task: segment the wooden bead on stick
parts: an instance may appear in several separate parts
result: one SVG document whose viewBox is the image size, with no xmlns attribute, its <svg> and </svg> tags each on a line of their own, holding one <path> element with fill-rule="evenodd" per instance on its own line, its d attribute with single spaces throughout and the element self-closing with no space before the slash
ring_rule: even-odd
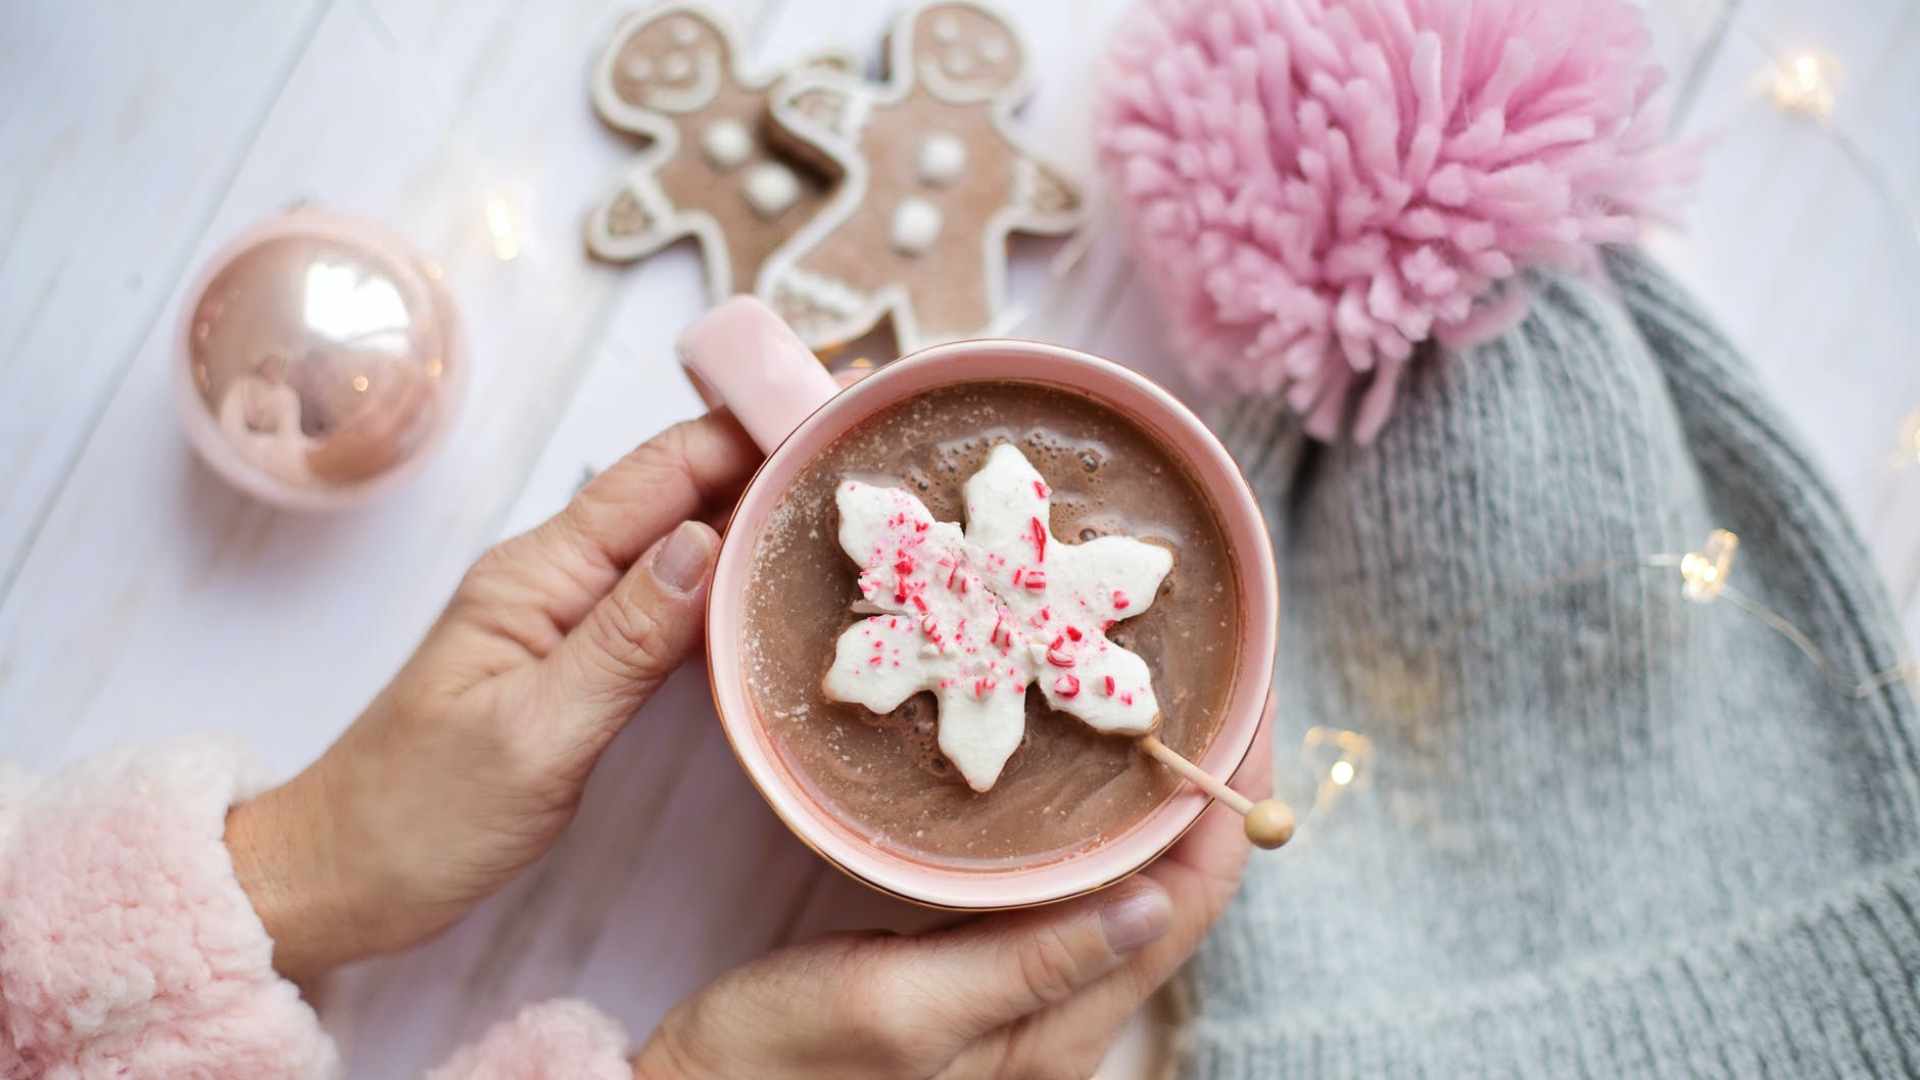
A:
<svg viewBox="0 0 1920 1080">
<path fill-rule="evenodd" d="M 1227 786 L 1224 782 L 1206 772 L 1150 734 L 1140 738 L 1137 743 L 1147 754 L 1243 816 L 1247 838 L 1257 846 L 1269 850 L 1283 846 L 1292 838 L 1295 822 L 1293 813 L 1283 802 L 1269 798 L 1256 803 Z"/>
<path fill-rule="evenodd" d="M 1245 816 L 1244 825 L 1246 835 L 1255 846 L 1270 850 L 1283 846 L 1292 838 L 1295 827 L 1294 815 L 1289 807 L 1279 800 L 1269 798 L 1253 804 Z"/>
</svg>

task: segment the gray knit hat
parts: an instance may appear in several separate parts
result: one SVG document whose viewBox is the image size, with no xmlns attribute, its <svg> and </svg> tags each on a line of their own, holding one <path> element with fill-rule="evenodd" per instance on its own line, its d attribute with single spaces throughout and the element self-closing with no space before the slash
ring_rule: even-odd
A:
<svg viewBox="0 0 1920 1080">
<path fill-rule="evenodd" d="M 1309 724 L 1351 729 L 1373 740 L 1367 781 L 1303 826 L 1297 848 L 1254 858 L 1243 893 L 1190 969 L 1186 1075 L 1210 1078 L 1365 1075 L 1883 1075 L 1920 1073 L 1920 796 L 1914 703 L 1904 684 L 1855 696 L 1843 688 L 1899 661 L 1899 631 L 1861 540 L 1743 362 L 1671 282 L 1631 254 L 1608 256 L 1609 283 L 1542 279 L 1533 315 L 1499 341 L 1411 372 L 1397 414 L 1373 447 L 1304 445 L 1275 405 L 1246 403 L 1219 419 L 1275 524 L 1283 591 L 1277 733 L 1282 779 Z M 1732 582 L 1803 629 L 1837 669 L 1830 679 L 1786 638 L 1730 604 L 1683 600 L 1677 573 L 1630 566 L 1648 554 L 1696 549 L 1716 525 L 1742 537 Z"/>
</svg>

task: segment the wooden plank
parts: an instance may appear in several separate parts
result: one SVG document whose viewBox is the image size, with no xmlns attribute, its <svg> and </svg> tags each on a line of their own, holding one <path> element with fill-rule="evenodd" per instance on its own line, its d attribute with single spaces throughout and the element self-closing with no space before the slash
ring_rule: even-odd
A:
<svg viewBox="0 0 1920 1080">
<path fill-rule="evenodd" d="M 677 677 L 612 748 L 568 837 L 548 861 L 437 943 L 349 974 L 328 1000 L 327 1019 L 349 1037 L 349 1060 L 399 1069 L 430 1061 L 516 1005 L 560 993 L 575 993 L 612 1012 L 637 1033 L 648 1032 L 670 1006 L 722 971 L 778 944 L 847 929 L 915 929 L 944 918 L 880 896 L 826 867 L 773 820 L 728 753 L 706 697 L 703 671 Z M 671 419 L 695 414 L 700 406 L 671 365 L 670 338 L 679 325 L 660 326 L 660 310 L 695 311 L 699 306 L 698 278 L 690 258 L 671 275 L 653 277 L 643 298 L 635 287 L 622 290 L 587 373 L 507 519 L 505 533 L 530 527 L 562 505 L 578 483 Z M 1021 13 L 1023 26 L 1052 67 L 1028 118 L 1041 142 L 1080 144 L 1080 166 L 1090 158 L 1081 100 L 1096 53 L 1083 48 L 1093 4 Z M 1122 250 L 1109 243 L 1091 263 L 1100 269 L 1058 283 L 1046 277 L 1043 258 L 1023 258 L 1016 292 L 1057 297 L 1021 331 L 1091 344 L 1089 330 L 1111 330 L 1110 308 L 1125 295 L 1106 287 Z M 801 2 L 779 5 L 755 36 L 779 46 L 772 59 L 880 36 L 894 5 L 878 0 L 855 12 L 842 6 L 830 22 Z M 1142 1023 L 1101 1073 L 1112 1078 L 1140 1075 L 1162 1040 Z M 474 987 L 473 995 L 449 1001 L 448 984 Z M 396 1001 L 422 1002 L 425 1008 L 391 1009 Z"/>
<path fill-rule="evenodd" d="M 561 995 L 582 996 L 644 1036 L 672 1004 L 721 972 L 777 945 L 794 903 L 821 869 L 815 856 L 788 835 L 740 773 L 710 711 L 705 672 L 696 666 L 677 675 L 610 748 L 597 771 L 576 821 L 549 855 L 445 936 L 403 955 L 360 966 L 337 977 L 323 1001 L 323 1018 L 341 1039 L 351 1074 L 412 1075 L 495 1021 L 530 1003 Z"/>
<path fill-rule="evenodd" d="M 1920 197 L 1911 177 L 1920 160 L 1920 120 L 1910 107 L 1920 89 L 1920 77 L 1906 61 L 1920 31 L 1914 7 L 1889 0 L 1816 7 L 1780 0 L 1747 0 L 1704 76 L 1684 131 L 1707 141 L 1706 168 L 1681 231 L 1656 237 L 1654 246 L 1749 357 L 1858 521 L 1911 620 L 1920 580 L 1915 545 L 1920 537 L 1920 473 L 1894 468 L 1893 454 L 1904 417 L 1920 406 L 1920 368 L 1908 361 L 1920 324 L 1913 283 L 1920 274 L 1920 237 L 1895 202 Z M 1777 109 L 1765 95 L 1765 76 L 1778 57 L 1816 49 L 1838 63 L 1840 91 L 1829 130 Z M 1876 190 L 1873 172 L 1891 180 L 1891 191 Z"/>
<path fill-rule="evenodd" d="M 84 12 L 72 31 L 36 7 L 0 45 L 0 101 L 73 96 L 72 111 L 0 116 L 0 147 L 40 148 L 35 168 L 0 175 L 0 220 L 15 230 L 0 296 L 0 331 L 16 358 L 83 355 L 86 369 L 126 367 L 96 430 L 68 423 L 89 380 L 11 371 L 0 417 L 0 462 L 26 464 L 0 496 L 0 549 L 20 565 L 17 585 L 0 600 L 0 751 L 33 767 L 179 732 L 225 727 L 260 747 L 274 773 L 288 773 L 319 751 L 391 672 L 479 549 L 557 509 L 581 476 L 697 406 L 671 365 L 671 339 L 702 301 L 695 257 L 684 249 L 620 270 L 586 263 L 577 242 L 580 216 L 616 176 L 629 151 L 586 108 L 585 71 L 623 3 L 567 0 L 530 15 L 506 0 L 461 4 L 371 0 L 324 11 L 308 33 L 281 8 L 222 13 L 223 37 L 179 38 L 179 84 L 158 95 L 190 133 L 237 102 L 261 119 L 225 157 L 164 154 L 184 138 L 174 120 L 139 125 L 108 202 L 160 198 L 175 219 L 144 223 L 136 205 L 94 219 L 85 184 L 59 193 L 43 181 L 112 171 L 114 122 L 129 102 L 157 100 L 129 62 L 107 71 L 32 57 L 131 56 L 168 39 L 157 15 Z M 573 827 L 554 853 L 447 935 L 413 952 L 344 972 L 321 1000 L 355 1075 L 412 1075 L 520 1004 L 578 992 L 643 1034 L 674 1001 L 715 974 L 776 944 L 847 928 L 925 921 L 827 869 L 780 828 L 731 761 L 695 668 L 676 677 L 610 750 Z M 323 520 L 278 515 L 233 496 L 190 460 L 176 432 L 165 382 L 180 277 L 223 237 L 297 196 L 376 216 L 396 226 L 445 264 L 473 331 L 475 378 L 466 416 L 441 458 L 413 485 L 381 505 Z M 1760 111 L 1747 102 L 1755 51 L 1724 47 L 1702 73 L 1691 131 L 1730 130 L 1697 201 L 1695 232 L 1663 246 L 1750 350 L 1838 477 L 1855 468 L 1850 500 L 1920 506 L 1919 470 L 1887 490 L 1859 459 L 1892 439 L 1891 422 L 1920 400 L 1893 348 L 1912 338 L 1915 307 L 1896 284 L 1916 277 L 1820 142 Z M 1165 377 L 1178 373 L 1109 211 L 1086 257 L 1066 279 L 1047 277 L 1044 246 L 1023 253 L 1012 279 L 1028 315 L 1016 332 L 1099 351 Z M 1820 14 L 1820 36 L 1856 77 L 1839 119 L 1902 179 L 1915 176 L 1914 71 L 1896 60 L 1915 45 L 1912 9 L 1880 0 Z M 1090 171 L 1089 105 L 1107 29 L 1125 4 L 1067 0 L 1017 10 L 1044 70 L 1024 125 L 1065 164 Z M 764 59 L 879 37 L 894 0 L 835 5 L 830 19 L 810 0 L 742 6 Z M 94 326 L 86 300 L 119 283 L 109 250 L 144 227 L 132 322 Z M 481 208 L 489 195 L 505 194 L 525 215 L 524 255 L 504 264 L 490 254 Z M 208 60 L 241 56 L 286 76 L 249 93 Z M 1717 24 L 1684 16 L 1662 48 L 1693 56 Z M 1101 1075 L 1138 1075 L 1153 1042 L 1142 1026 Z M 1739 13 L 1788 34 L 1798 5 L 1750 0 Z M 44 463 L 41 419 L 71 441 L 72 475 Z M 1829 274 L 1827 285 L 1799 285 L 1779 270 L 1795 258 Z M 74 249 L 73 262 L 28 255 Z"/>
<path fill-rule="evenodd" d="M 1920 70 L 1910 60 L 1920 46 L 1920 8 L 1909 4 L 1900 19 L 1884 36 L 1868 68 L 1843 80 L 1834 125 L 1846 153 L 1860 161 L 1865 197 L 1879 205 L 1888 256 L 1883 278 L 1864 282 L 1869 301 L 1886 301 L 1860 313 L 1870 336 L 1859 345 L 1872 351 L 1860 358 L 1869 371 L 1863 397 L 1887 394 L 1879 416 L 1900 416 L 1894 428 L 1879 431 L 1883 446 L 1868 446 L 1873 478 L 1864 487 L 1864 526 L 1872 537 L 1875 553 L 1907 621 L 1909 645 L 1920 646 L 1920 526 L 1920 451 L 1908 423 L 1920 418 L 1920 391 L 1913 383 L 1915 342 L 1920 336 L 1920 180 L 1920 111 Z"/>
<path fill-rule="evenodd" d="M 442 262 L 468 322 L 473 376 L 465 415 L 438 459 L 405 491 L 358 512 L 312 519 L 275 513 L 224 489 L 191 459 L 173 421 L 167 381 L 176 294 L 152 331 L 25 560 L 17 587 L 0 603 L 0 716 L 59 716 L 62 721 L 10 731 L 8 752 L 36 766 L 114 745 L 214 726 L 253 735 L 276 772 L 287 772 L 315 755 L 392 671 L 471 559 L 491 540 L 593 355 L 621 288 L 652 312 L 635 320 L 655 328 L 654 355 L 662 356 L 686 313 L 685 291 L 654 287 L 683 275 L 691 260 L 660 259 L 628 274 L 586 262 L 578 243 L 580 217 L 617 175 L 631 148 L 599 127 L 585 100 L 585 71 L 618 10 L 603 0 L 575 0 L 525 20 L 516 6 L 497 0 L 420 28 L 447 32 L 415 42 L 357 4 L 328 12 L 197 248 L 200 253 L 297 196 L 387 220 Z M 492 256 L 482 215 L 486 197 L 500 190 L 520 200 L 527 223 L 521 258 L 504 264 Z"/>
<path fill-rule="evenodd" d="M 607 465 L 664 422 L 646 423 L 649 416 L 676 418 L 696 414 L 700 406 L 672 365 L 670 343 L 681 322 L 672 323 L 664 335 L 657 317 L 660 310 L 691 312 L 700 309 L 700 293 L 680 276 L 652 282 L 644 301 L 628 288 L 609 320 L 605 339 L 566 414 L 529 477 L 528 489 L 508 517 L 507 533 L 530 527 L 558 508 L 585 477 Z M 1088 111 L 1105 29 L 1125 8 L 1098 0 L 1075 0 L 1020 10 L 1018 23 L 1031 42 L 1043 77 L 1021 121 L 1030 138 L 1095 187 Z M 1107 311 L 1118 299 L 1109 285 L 1126 260 L 1118 230 L 1103 225 L 1094 255 L 1068 277 L 1055 279 L 1047 268 L 1057 244 L 1022 245 L 1012 262 L 1009 289 L 1016 309 L 1028 314 L 1012 332 L 1090 348 L 1130 340 L 1122 334 L 1132 328 L 1132 346 L 1117 353 L 1153 368 L 1157 350 L 1140 348 L 1139 322 L 1122 323 L 1117 334 Z M 833 48 L 849 49 L 877 65 L 881 41 L 899 5 L 883 0 L 836 6 L 834 19 L 820 19 L 818 7 L 800 0 L 776 4 L 752 37 L 778 46 L 761 48 L 755 55 L 771 64 Z M 636 417 L 636 404 L 659 411 Z"/>
<path fill-rule="evenodd" d="M 0 593 L 3 598 L 40 524 L 142 342 L 161 319 L 167 299 L 326 4 L 321 0 L 266 5 L 205 0 L 189 5 L 101 5 L 38 0 L 9 6 L 0 43 L 0 251 L 0 349 L 4 349 L 7 393 L 0 395 Z"/>
</svg>

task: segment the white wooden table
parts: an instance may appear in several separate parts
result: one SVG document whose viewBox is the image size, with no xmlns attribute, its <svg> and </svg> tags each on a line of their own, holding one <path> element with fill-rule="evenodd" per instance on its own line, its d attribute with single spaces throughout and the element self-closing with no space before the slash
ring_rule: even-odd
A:
<svg viewBox="0 0 1920 1080">
<path fill-rule="evenodd" d="M 698 406 L 671 365 L 670 341 L 703 302 L 695 255 L 680 249 L 630 269 L 585 260 L 578 223 L 619 173 L 631 146 L 595 121 L 585 95 L 586 70 L 627 0 L 555 0 L 535 8 L 506 0 L 199 0 L 169 5 L 17 0 L 0 11 L 0 752 L 37 770 L 110 747 L 214 728 L 243 734 L 277 773 L 289 774 L 320 751 L 396 668 L 468 563 L 488 544 L 553 512 L 582 476 Z M 1657 236 L 1654 248 L 1696 287 L 1765 372 L 1868 530 L 1912 628 L 1920 628 L 1920 471 L 1890 465 L 1902 417 L 1920 405 L 1920 256 L 1913 236 L 1823 134 L 1771 111 L 1751 93 L 1765 59 L 1755 41 L 1825 48 L 1845 72 L 1835 122 L 1912 203 L 1920 202 L 1920 8 L 1900 0 L 1752 0 L 1733 8 L 1702 0 L 1655 13 L 1660 49 L 1676 69 L 1689 133 L 1718 133 L 1688 233 Z M 785 941 L 839 927 L 899 922 L 904 913 L 844 881 L 789 838 L 739 775 L 709 711 L 701 672 L 683 672 L 610 750 L 574 827 L 550 857 L 436 943 L 343 973 L 321 1002 L 356 1076 L 410 1076 L 518 1005 L 560 993 L 587 996 L 643 1034 L 672 1002 L 721 970 Z M 175 423 L 168 387 L 173 331 L 187 273 L 236 230 L 301 198 L 385 220 L 443 263 L 472 333 L 474 377 L 464 417 L 442 454 L 403 493 L 363 510 L 326 518 L 290 517 L 245 501 L 195 464 Z M 1167 372 L 1142 289 L 1114 232 L 1099 229 L 1089 257 L 1063 282 L 1024 260 L 1013 289 L 1034 314 L 1019 330 Z M 1048 0 L 1017 11 L 1047 71 L 1025 123 L 1069 164 L 1087 165 L 1087 98 L 1118 0 Z M 830 44 L 874 48 L 896 0 L 736 0 L 756 61 L 772 62 Z M 505 199 L 525 229 L 518 259 L 496 259 L 483 216 L 489 199 Z M 1139 1026 L 1103 1075 L 1139 1075 L 1151 1038 Z"/>
</svg>

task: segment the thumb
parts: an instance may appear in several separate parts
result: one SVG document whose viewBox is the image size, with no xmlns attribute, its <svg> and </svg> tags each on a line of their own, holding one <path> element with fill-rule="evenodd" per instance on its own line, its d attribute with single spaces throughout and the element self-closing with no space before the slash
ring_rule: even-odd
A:
<svg viewBox="0 0 1920 1080">
<path fill-rule="evenodd" d="M 971 1039 L 1063 1001 L 1117 969 L 1133 954 L 1164 935 L 1172 923 L 1171 899 L 1165 889 L 1149 877 L 1137 876 L 1096 895 L 1059 907 L 989 916 L 955 928 L 893 942 L 899 961 L 882 977 L 902 999 L 948 1001 L 957 1032 Z"/>
<path fill-rule="evenodd" d="M 709 580 L 720 539 L 704 522 L 686 521 L 653 544 L 570 633 L 560 647 L 546 659 L 565 703 L 585 708 L 589 718 L 615 728 L 624 723 L 699 644 Z"/>
</svg>

